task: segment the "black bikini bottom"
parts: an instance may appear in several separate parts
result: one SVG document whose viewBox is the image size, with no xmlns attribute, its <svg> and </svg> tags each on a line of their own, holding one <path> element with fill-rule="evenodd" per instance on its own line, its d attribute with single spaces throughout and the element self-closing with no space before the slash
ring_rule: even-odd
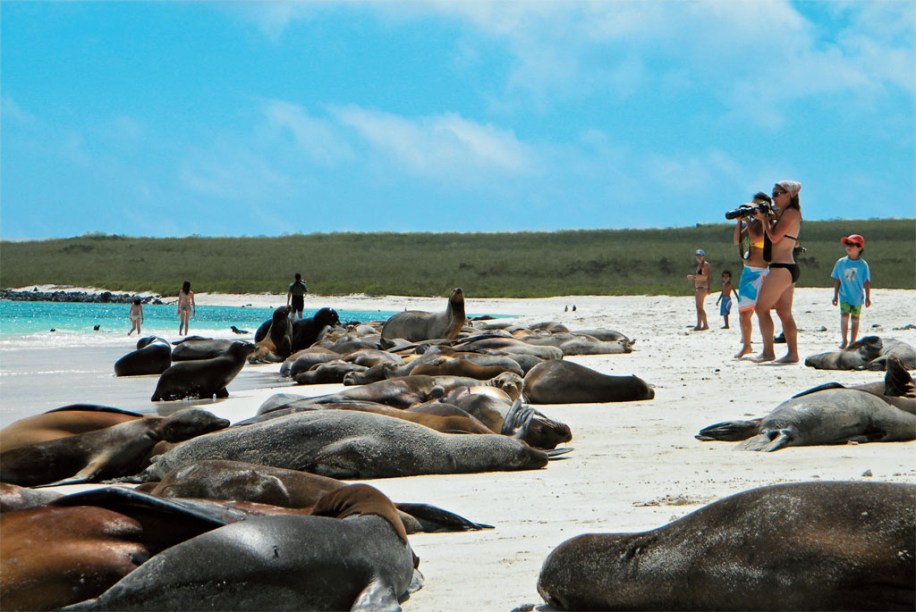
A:
<svg viewBox="0 0 916 612">
<path fill-rule="evenodd" d="M 768 268 L 772 269 L 781 268 L 786 269 L 790 272 L 793 284 L 796 283 L 800 276 L 800 269 L 798 265 L 794 263 L 790 264 L 786 263 L 770 263 Z"/>
</svg>

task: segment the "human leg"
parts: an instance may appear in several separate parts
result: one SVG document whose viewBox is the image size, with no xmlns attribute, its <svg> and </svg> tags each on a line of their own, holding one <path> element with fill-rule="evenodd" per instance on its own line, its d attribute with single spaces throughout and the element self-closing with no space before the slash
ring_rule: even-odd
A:
<svg viewBox="0 0 916 612">
<path fill-rule="evenodd" d="M 841 336 L 842 340 L 839 348 L 844 349 L 848 346 L 847 337 L 848 337 L 849 315 L 848 313 L 841 313 Z"/>
<path fill-rule="evenodd" d="M 751 337 L 752 335 L 752 318 L 754 311 L 753 309 L 747 309 L 739 312 L 739 325 L 741 333 L 742 346 L 734 358 L 740 358 L 751 353 L 752 349 Z"/>
<path fill-rule="evenodd" d="M 708 324 L 704 304 L 707 293 L 706 289 L 698 288 L 695 291 L 695 302 L 697 313 L 697 324 L 694 329 L 698 331 L 708 329 Z"/>
<path fill-rule="evenodd" d="M 790 283 L 788 287 L 780 297 L 775 306 L 777 314 L 780 318 L 787 347 L 787 354 L 781 358 L 776 360 L 776 363 L 797 363 L 799 359 L 797 345 L 797 327 L 792 313 L 792 309 L 794 298 L 794 285 Z"/>
<path fill-rule="evenodd" d="M 762 352 L 750 359 L 758 363 L 775 360 L 774 343 L 774 334 L 775 326 L 770 312 L 782 296 L 785 291 L 793 285 L 790 272 L 785 269 L 771 269 L 764 279 L 760 290 L 755 308 L 758 319 L 763 345 Z M 788 332 L 784 331 L 788 339 Z"/>
<path fill-rule="evenodd" d="M 855 343 L 857 338 L 859 327 L 860 321 L 860 317 L 855 315 L 851 315 L 850 343 Z"/>
</svg>

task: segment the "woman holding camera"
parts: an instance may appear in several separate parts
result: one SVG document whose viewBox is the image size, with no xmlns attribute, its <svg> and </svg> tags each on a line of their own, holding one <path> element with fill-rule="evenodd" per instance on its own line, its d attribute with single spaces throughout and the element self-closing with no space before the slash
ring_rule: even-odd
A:
<svg viewBox="0 0 916 612">
<path fill-rule="evenodd" d="M 799 194 L 802 186 L 798 181 L 783 180 L 775 184 L 772 192 L 773 214 L 759 209 L 755 216 L 764 227 L 764 259 L 769 262 L 769 271 L 762 283 L 755 308 L 762 337 L 763 351 L 750 359 L 758 363 L 773 361 L 780 364 L 797 363 L 799 359 L 797 345 L 797 329 L 792 313 L 794 286 L 799 277 L 799 269 L 794 259 L 794 249 L 797 245 L 802 218 L 800 207 Z M 774 345 L 774 323 L 770 312 L 774 307 L 781 321 L 788 350 L 786 355 L 776 361 Z"/>
</svg>

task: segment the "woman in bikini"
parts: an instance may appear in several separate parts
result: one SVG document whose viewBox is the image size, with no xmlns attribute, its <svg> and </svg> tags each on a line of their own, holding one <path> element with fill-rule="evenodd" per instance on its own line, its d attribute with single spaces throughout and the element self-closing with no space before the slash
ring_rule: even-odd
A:
<svg viewBox="0 0 916 612">
<path fill-rule="evenodd" d="M 710 265 L 705 259 L 705 251 L 699 248 L 695 254 L 697 262 L 697 266 L 694 274 L 687 275 L 687 279 L 694 281 L 695 287 L 695 301 L 697 313 L 697 324 L 694 328 L 695 331 L 709 330 L 704 304 L 705 299 L 709 293 L 710 289 Z"/>
<path fill-rule="evenodd" d="M 188 323 L 191 316 L 196 316 L 196 306 L 190 282 L 186 280 L 183 285 L 178 295 L 178 313 L 180 320 L 179 335 L 185 335 L 188 333 Z"/>
<path fill-rule="evenodd" d="M 763 351 L 750 359 L 758 363 L 773 361 L 783 364 L 799 362 L 797 343 L 797 328 L 792 313 L 794 286 L 799 277 L 799 268 L 794 259 L 793 249 L 797 245 L 802 218 L 799 197 L 801 186 L 800 182 L 784 180 L 775 184 L 772 195 L 776 218 L 772 223 L 761 210 L 755 217 L 760 220 L 764 229 L 764 257 L 769 263 L 769 271 L 762 283 L 755 308 L 759 322 L 763 345 Z M 774 307 L 781 321 L 788 350 L 785 356 L 776 361 L 774 345 L 774 323 L 770 312 Z"/>
<path fill-rule="evenodd" d="M 744 264 L 738 287 L 739 324 L 741 333 L 742 347 L 734 357 L 738 359 L 752 353 L 752 319 L 761 285 L 768 272 L 767 264 L 763 257 L 764 237 L 763 225 L 755 218 L 742 219 L 740 216 L 737 220 L 733 239 L 735 244 L 739 245 Z M 773 204 L 769 195 L 758 191 L 750 205 Z"/>
</svg>

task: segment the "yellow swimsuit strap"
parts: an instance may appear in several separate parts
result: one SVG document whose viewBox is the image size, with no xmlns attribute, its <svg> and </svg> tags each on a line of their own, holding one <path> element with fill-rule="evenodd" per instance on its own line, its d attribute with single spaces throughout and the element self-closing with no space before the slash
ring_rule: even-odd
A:
<svg viewBox="0 0 916 612">
<path fill-rule="evenodd" d="M 751 246 L 757 248 L 763 248 L 764 244 L 764 242 L 763 240 L 759 240 L 761 241 L 751 243 Z"/>
</svg>

